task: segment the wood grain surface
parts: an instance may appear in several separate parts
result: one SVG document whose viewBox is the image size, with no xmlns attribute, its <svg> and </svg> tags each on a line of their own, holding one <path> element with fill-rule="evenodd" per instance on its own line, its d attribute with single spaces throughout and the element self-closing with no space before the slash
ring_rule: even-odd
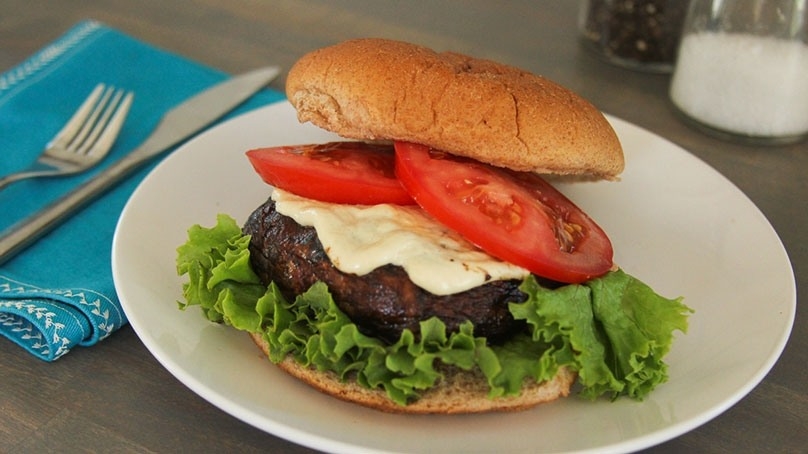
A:
<svg viewBox="0 0 808 454">
<path fill-rule="evenodd" d="M 493 2 L 482 0 L 455 1 L 294 0 L 86 0 L 82 1 L 0 0 L 0 72 L 11 68 L 85 18 L 94 18 L 146 42 L 233 74 L 269 63 L 288 68 L 305 52 L 352 37 L 373 36 L 401 39 L 503 61 L 542 74 L 580 93 L 604 111 L 630 121 L 684 147 L 726 176 L 760 208 L 782 238 L 793 264 L 800 299 L 804 300 L 808 279 L 808 183 L 808 143 L 763 149 L 717 140 L 693 130 L 675 117 L 668 100 L 669 75 L 637 72 L 607 64 L 581 46 L 577 30 L 578 2 L 553 0 Z M 0 452 L 270 452 L 301 453 L 309 450 L 256 429 L 215 408 L 181 384 L 152 357 L 129 326 L 91 349 L 77 349 L 53 364 L 41 362 L 3 338 L 0 343 Z M 808 315 L 799 308 L 793 333 L 782 357 L 761 384 L 731 409 L 696 430 L 647 451 L 656 453 L 705 452 L 808 452 Z M 282 90 L 285 80 L 281 76 L 271 86 Z"/>
</svg>

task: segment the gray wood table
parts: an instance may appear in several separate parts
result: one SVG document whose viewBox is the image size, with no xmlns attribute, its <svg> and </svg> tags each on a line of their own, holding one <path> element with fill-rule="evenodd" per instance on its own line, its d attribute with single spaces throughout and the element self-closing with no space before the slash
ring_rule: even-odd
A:
<svg viewBox="0 0 808 454">
<path fill-rule="evenodd" d="M 88 0 L 84 1 L 0 0 L 0 71 L 8 70 L 82 20 L 93 18 L 153 44 L 233 74 L 269 63 L 289 68 L 297 58 L 309 50 L 352 37 L 381 36 L 417 42 L 439 49 L 449 49 L 507 62 L 547 76 L 579 92 L 604 111 L 632 122 L 684 147 L 726 176 L 761 209 L 786 245 L 796 276 L 799 299 L 804 300 L 808 281 L 808 203 L 808 143 L 763 149 L 716 140 L 684 125 L 671 110 L 667 95 L 670 76 L 631 71 L 604 63 L 581 46 L 577 31 L 577 2 L 556 0 L 408 2 L 361 0 L 262 1 L 240 0 Z M 34 358 L 4 339 L 0 339 L 0 451 L 20 452 L 75 451 L 126 452 L 307 452 L 311 451 L 256 429 L 224 413 L 189 390 L 158 364 L 129 326 L 96 347 L 76 350 L 51 365 Z M 781 358 L 759 386 L 737 404 L 705 425 L 648 451 L 657 452 L 808 452 L 808 315 L 799 309 L 793 333 Z M 283 89 L 283 76 L 271 85 Z"/>
</svg>

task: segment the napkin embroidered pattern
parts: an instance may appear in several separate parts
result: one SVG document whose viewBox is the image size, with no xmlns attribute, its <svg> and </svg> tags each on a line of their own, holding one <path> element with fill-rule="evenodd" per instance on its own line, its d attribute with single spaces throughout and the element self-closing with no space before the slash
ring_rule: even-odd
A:
<svg viewBox="0 0 808 454">
<path fill-rule="evenodd" d="M 100 82 L 135 91 L 135 99 L 128 117 L 110 154 L 98 167 L 76 176 L 20 181 L 0 191 L 0 232 L 56 199 L 135 148 L 145 139 L 165 112 L 194 94 L 227 78 L 227 74 L 142 42 L 96 21 L 88 20 L 77 24 L 63 35 L 17 66 L 0 75 L 0 166 L 0 174 L 10 173 L 33 162 L 49 139 L 54 135 L 95 85 Z M 132 192 L 154 166 L 156 161 L 108 192 L 25 251 L 0 266 L 0 334 L 46 362 L 56 360 L 77 346 L 91 346 L 106 338 L 128 322 L 115 293 L 111 267 L 112 239 L 118 217 Z M 229 115 L 225 119 L 282 99 L 281 93 L 267 89 L 260 92 Z"/>
<path fill-rule="evenodd" d="M 93 21 L 86 21 L 78 25 L 69 33 L 60 39 L 45 48 L 38 53 L 7 73 L 0 75 L 0 97 L 6 91 L 10 90 L 19 83 L 35 75 L 39 71 L 48 67 L 48 65 L 81 42 L 85 38 L 102 27 L 100 23 Z"/>
<path fill-rule="evenodd" d="M 0 328 L 6 336 L 44 359 L 53 360 L 57 359 L 69 351 L 74 345 L 92 345 L 108 336 L 127 321 L 119 306 L 108 298 L 91 290 L 54 290 L 42 289 L 9 280 L 0 275 Z"/>
</svg>

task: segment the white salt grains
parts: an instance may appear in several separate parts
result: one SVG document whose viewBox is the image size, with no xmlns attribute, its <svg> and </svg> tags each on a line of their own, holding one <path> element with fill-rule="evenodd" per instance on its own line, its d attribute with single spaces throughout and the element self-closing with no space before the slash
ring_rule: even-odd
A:
<svg viewBox="0 0 808 454">
<path fill-rule="evenodd" d="M 799 41 L 790 41 L 744 34 L 701 32 L 685 36 L 681 44 L 676 69 L 672 80 L 670 97 L 677 108 L 690 117 L 713 128 L 745 136 L 770 138 L 802 136 L 808 133 L 808 46 Z"/>
</svg>

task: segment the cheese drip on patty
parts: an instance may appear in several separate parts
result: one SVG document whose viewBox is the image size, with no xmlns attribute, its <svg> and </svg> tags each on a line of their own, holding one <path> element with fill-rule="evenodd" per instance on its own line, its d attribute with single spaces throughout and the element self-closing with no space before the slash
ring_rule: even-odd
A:
<svg viewBox="0 0 808 454">
<path fill-rule="evenodd" d="M 295 220 L 298 224 L 314 228 L 327 255 L 336 268 L 343 272 L 362 276 L 386 264 L 398 265 L 404 269 L 413 283 L 437 296 L 462 292 L 495 280 L 523 279 L 530 273 L 526 269 L 498 260 L 477 248 L 452 230 L 439 223 L 417 206 L 401 206 L 389 204 L 371 205 L 346 205 L 327 203 L 301 197 L 275 188 L 272 194 L 278 212 Z"/>
</svg>

